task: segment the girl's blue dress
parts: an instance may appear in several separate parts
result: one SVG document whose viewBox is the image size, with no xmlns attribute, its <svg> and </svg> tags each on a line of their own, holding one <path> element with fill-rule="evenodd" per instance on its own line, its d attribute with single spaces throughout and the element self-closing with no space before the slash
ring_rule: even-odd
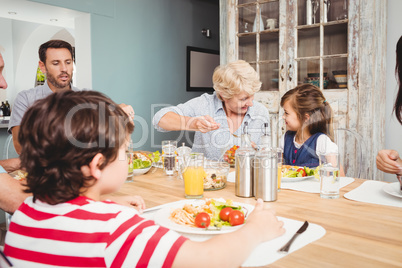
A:
<svg viewBox="0 0 402 268">
<path fill-rule="evenodd" d="M 311 167 L 317 167 L 319 164 L 319 159 L 316 153 L 317 138 L 320 136 L 325 134 L 320 132 L 314 134 L 306 141 L 304 143 L 300 148 L 296 148 L 293 141 L 295 136 L 296 132 L 292 131 L 286 131 L 284 139 L 284 160 L 286 165 L 291 165 Z"/>
</svg>

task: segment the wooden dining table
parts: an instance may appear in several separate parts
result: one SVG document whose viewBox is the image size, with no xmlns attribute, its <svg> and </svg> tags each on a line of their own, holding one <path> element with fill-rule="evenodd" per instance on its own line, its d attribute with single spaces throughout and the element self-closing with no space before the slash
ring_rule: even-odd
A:
<svg viewBox="0 0 402 268">
<path fill-rule="evenodd" d="M 361 185 L 365 180 L 356 178 L 354 182 L 340 189 L 340 199 L 322 199 L 319 194 L 315 194 L 291 190 L 281 189 L 275 202 L 265 202 L 264 206 L 274 208 L 278 216 L 301 221 L 308 221 L 319 225 L 326 229 L 326 234 L 321 238 L 284 257 L 269 265 L 268 267 L 402 267 L 402 208 L 359 202 L 346 199 L 343 195 Z M 138 195 L 142 196 L 148 208 L 185 199 L 183 181 L 176 176 L 166 176 L 161 169 L 153 167 L 146 175 L 135 176 L 133 182 L 126 182 L 115 195 Z M 204 198 L 223 198 L 247 204 L 255 204 L 256 200 L 252 198 L 242 198 L 235 195 L 235 183 L 228 182 L 224 189 L 213 191 L 204 191 Z"/>
</svg>

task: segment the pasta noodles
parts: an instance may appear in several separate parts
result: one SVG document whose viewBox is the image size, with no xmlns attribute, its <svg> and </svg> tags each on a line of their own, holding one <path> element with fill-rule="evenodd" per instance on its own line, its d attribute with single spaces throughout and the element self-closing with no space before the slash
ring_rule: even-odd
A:
<svg viewBox="0 0 402 268">
<path fill-rule="evenodd" d="M 174 222 L 178 224 L 185 225 L 193 227 L 195 227 L 194 221 L 197 214 L 201 212 L 205 212 L 209 214 L 212 218 L 212 212 L 209 207 L 210 202 L 208 201 L 203 205 L 197 206 L 197 207 L 190 204 L 185 204 L 183 208 L 178 208 L 172 211 L 170 215 L 170 219 Z"/>
</svg>

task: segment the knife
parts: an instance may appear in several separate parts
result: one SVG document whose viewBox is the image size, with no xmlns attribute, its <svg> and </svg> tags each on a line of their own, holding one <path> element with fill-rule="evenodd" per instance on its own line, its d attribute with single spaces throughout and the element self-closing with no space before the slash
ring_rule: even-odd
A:
<svg viewBox="0 0 402 268">
<path fill-rule="evenodd" d="M 306 230 L 309 224 L 306 220 L 304 223 L 288 242 L 281 248 L 277 251 L 282 253 L 286 253 L 288 252 L 290 247 L 295 239 Z"/>
</svg>

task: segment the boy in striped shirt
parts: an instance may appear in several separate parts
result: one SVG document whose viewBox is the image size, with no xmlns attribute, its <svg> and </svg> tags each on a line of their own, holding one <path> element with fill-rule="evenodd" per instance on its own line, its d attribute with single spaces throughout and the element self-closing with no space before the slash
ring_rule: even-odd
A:
<svg viewBox="0 0 402 268">
<path fill-rule="evenodd" d="M 261 201 L 257 202 L 256 208 L 249 216 L 245 225 L 236 232 L 218 236 L 204 242 L 193 242 L 173 231 L 157 225 L 152 221 L 140 217 L 137 210 L 108 201 L 101 201 L 101 195 L 116 192 L 126 179 L 127 173 L 126 147 L 134 126 L 121 108 L 103 94 L 93 91 L 68 91 L 53 94 L 35 103 L 24 116 L 19 135 L 19 141 L 22 146 L 21 163 L 28 173 L 27 183 L 28 191 L 34 195 L 27 198 L 14 215 L 7 234 L 4 252 L 16 267 L 178 267 L 239 266 L 259 243 L 284 234 L 283 223 L 278 221 L 272 211 L 264 209 Z M 143 206 L 143 199 L 138 197 L 138 205 Z"/>
</svg>

